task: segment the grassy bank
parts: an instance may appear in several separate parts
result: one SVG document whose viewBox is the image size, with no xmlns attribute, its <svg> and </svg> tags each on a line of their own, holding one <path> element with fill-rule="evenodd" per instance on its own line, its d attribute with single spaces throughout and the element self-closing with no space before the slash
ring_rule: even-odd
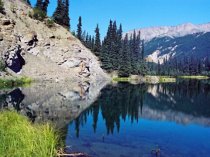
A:
<svg viewBox="0 0 210 157">
<path fill-rule="evenodd" d="M 176 82 L 176 78 L 175 77 L 165 76 L 159 76 L 159 83 L 169 83 Z"/>
<path fill-rule="evenodd" d="M 116 77 L 112 79 L 114 82 L 130 82 L 131 80 L 131 78 L 127 77 Z"/>
<path fill-rule="evenodd" d="M 6 111 L 0 113 L 0 156 L 3 157 L 9 156 L 10 157 L 52 157 L 56 156 L 56 148 L 58 139 L 53 129 L 50 125 L 47 124 L 43 125 L 33 125 L 28 121 L 26 117 L 20 115 L 14 112 L 10 112 Z"/>
<path fill-rule="evenodd" d="M 189 79 L 209 79 L 209 77 L 207 76 L 179 76 L 176 78 Z"/>
<path fill-rule="evenodd" d="M 152 76 L 146 75 L 148 76 L 139 76 L 123 77 L 116 77 L 112 79 L 115 82 L 135 82 L 135 80 L 138 84 L 138 82 L 151 83 L 161 83 L 176 82 L 176 78 L 175 77 L 165 76 Z"/>
<path fill-rule="evenodd" d="M 28 77 L 22 77 L 20 78 L 5 79 L 1 79 L 0 77 L 0 89 L 3 88 L 10 88 L 18 86 L 25 86 L 29 85 L 32 81 L 32 79 Z"/>
</svg>

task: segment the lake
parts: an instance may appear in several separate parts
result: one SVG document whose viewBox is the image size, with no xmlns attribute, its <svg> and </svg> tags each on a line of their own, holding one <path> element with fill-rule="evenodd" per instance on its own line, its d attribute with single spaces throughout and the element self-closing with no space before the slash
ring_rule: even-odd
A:
<svg viewBox="0 0 210 157">
<path fill-rule="evenodd" d="M 175 83 L 155 84 L 157 85 L 147 84 L 134 85 L 127 83 L 121 83 L 110 85 L 97 86 L 86 83 L 82 83 L 73 88 L 69 85 L 35 85 L 31 87 L 19 88 L 8 90 L 2 90 L 0 94 L 0 108 L 4 108 L 14 109 L 30 118 L 34 122 L 52 122 L 66 134 L 65 143 L 67 147 L 66 151 L 71 152 L 83 152 L 88 154 L 93 157 L 154 157 L 158 156 L 165 157 L 210 157 L 210 81 L 186 80 L 179 80 Z"/>
</svg>

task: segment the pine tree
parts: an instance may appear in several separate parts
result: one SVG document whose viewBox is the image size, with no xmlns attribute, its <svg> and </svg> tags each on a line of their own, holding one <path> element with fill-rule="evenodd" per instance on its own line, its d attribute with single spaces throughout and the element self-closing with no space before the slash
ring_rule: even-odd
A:
<svg viewBox="0 0 210 157">
<path fill-rule="evenodd" d="M 82 38 L 82 19 L 80 15 L 78 22 L 77 29 L 77 37 L 81 42 Z"/>
<path fill-rule="evenodd" d="M 95 30 L 95 42 L 94 51 L 97 56 L 99 56 L 100 50 L 101 52 L 101 47 L 100 34 L 99 26 L 97 25 L 96 29 Z"/>
<path fill-rule="evenodd" d="M 30 0 L 25 0 L 26 3 L 31 6 Z"/>
<path fill-rule="evenodd" d="M 110 55 L 110 59 L 113 67 L 113 70 L 118 70 L 118 64 L 119 66 L 118 62 L 118 58 L 119 52 L 117 48 L 118 48 L 117 37 L 117 25 L 115 20 L 113 23 L 113 25 L 111 29 L 111 39 L 110 37 L 111 41 Z"/>
<path fill-rule="evenodd" d="M 37 0 L 37 2 L 35 6 L 37 6 L 35 7 L 41 10 L 43 9 L 43 5 L 42 0 Z"/>
<path fill-rule="evenodd" d="M 104 39 L 102 46 L 101 56 L 102 64 L 102 68 L 108 71 L 109 72 L 111 72 L 113 70 L 113 66 L 111 60 L 111 49 L 112 37 L 112 33 L 113 23 L 111 19 L 110 21 L 106 37 Z"/>
<path fill-rule="evenodd" d="M 158 60 L 157 73 L 159 75 L 161 75 L 161 68 L 159 60 Z"/>
<path fill-rule="evenodd" d="M 0 1 L 0 13 L 5 14 L 4 2 L 1 0 Z"/>
<path fill-rule="evenodd" d="M 92 52 L 95 48 L 95 38 L 96 37 L 92 36 L 91 43 L 91 50 Z"/>
<path fill-rule="evenodd" d="M 54 21 L 58 24 L 63 25 L 64 11 L 64 7 L 65 7 L 62 1 L 63 0 L 58 0 L 57 2 L 57 4 L 58 2 L 57 7 L 53 15 L 53 17 Z"/>
<path fill-rule="evenodd" d="M 45 0 L 42 4 L 42 12 L 43 10 L 46 14 L 47 13 L 47 9 L 49 4 L 49 0 Z"/>
<path fill-rule="evenodd" d="M 64 13 L 63 18 L 63 24 L 66 28 L 70 29 L 70 23 L 69 10 L 69 0 L 65 0 L 64 9 L 63 13 L 64 11 L 63 15 Z"/>
<path fill-rule="evenodd" d="M 129 77 L 129 76 L 131 72 L 131 60 L 129 52 L 129 44 L 128 35 L 127 33 L 123 41 L 123 45 L 121 51 L 122 54 L 121 59 L 119 71 L 118 75 L 121 77 Z"/>
</svg>

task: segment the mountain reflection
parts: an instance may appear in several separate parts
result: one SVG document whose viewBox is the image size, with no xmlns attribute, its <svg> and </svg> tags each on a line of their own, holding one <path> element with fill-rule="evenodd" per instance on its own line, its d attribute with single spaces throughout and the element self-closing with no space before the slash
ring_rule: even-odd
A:
<svg viewBox="0 0 210 157">
<path fill-rule="evenodd" d="M 97 126 L 100 112 L 101 114 L 106 126 L 107 134 L 113 134 L 115 129 L 119 132 L 120 130 L 120 123 L 129 119 L 131 123 L 137 122 L 142 118 L 157 120 L 169 121 L 173 121 L 178 123 L 185 124 L 197 123 L 203 125 L 210 125 L 210 86 L 207 81 L 205 82 L 193 80 L 186 81 L 180 80 L 176 83 L 172 83 L 153 85 L 148 85 L 144 84 L 138 85 L 133 85 L 125 83 L 120 83 L 114 86 L 109 85 L 102 90 L 101 94 L 95 103 L 89 108 L 82 113 L 79 117 L 74 120 L 75 124 L 75 128 L 77 137 L 79 137 L 80 127 L 84 125 L 87 121 L 88 117 L 92 117 L 93 121 L 92 124 L 94 132 L 98 131 L 97 130 Z"/>
</svg>

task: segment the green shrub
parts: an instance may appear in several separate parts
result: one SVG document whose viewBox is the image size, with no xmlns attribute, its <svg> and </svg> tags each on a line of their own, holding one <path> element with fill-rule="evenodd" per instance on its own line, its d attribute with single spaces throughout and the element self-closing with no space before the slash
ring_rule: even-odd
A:
<svg viewBox="0 0 210 157">
<path fill-rule="evenodd" d="M 6 67 L 6 65 L 4 61 L 2 60 L 0 60 L 0 72 L 5 71 Z"/>
<path fill-rule="evenodd" d="M 5 88 L 11 88 L 21 86 L 29 86 L 33 80 L 31 78 L 27 77 L 20 77 L 22 78 L 10 79 L 0 79 L 0 89 Z"/>
<path fill-rule="evenodd" d="M 0 156 L 3 157 L 7 157 L 5 156 L 12 157 L 52 157 L 56 156 L 56 151 L 57 141 L 58 139 L 56 134 L 52 127 L 48 124 L 43 125 L 33 124 L 30 123 L 27 118 L 15 112 L 14 112 L 5 111 L 0 113 Z"/>
<path fill-rule="evenodd" d="M 41 10 L 38 8 L 34 8 L 33 11 L 33 18 L 37 20 L 43 21 L 46 17 L 46 13 Z"/>
<path fill-rule="evenodd" d="M 4 15 L 4 2 L 3 4 L 2 0 L 0 0 L 0 13 L 3 13 Z"/>
<path fill-rule="evenodd" d="M 51 19 L 47 19 L 45 23 L 49 28 L 51 28 L 55 26 L 54 20 Z"/>
</svg>

